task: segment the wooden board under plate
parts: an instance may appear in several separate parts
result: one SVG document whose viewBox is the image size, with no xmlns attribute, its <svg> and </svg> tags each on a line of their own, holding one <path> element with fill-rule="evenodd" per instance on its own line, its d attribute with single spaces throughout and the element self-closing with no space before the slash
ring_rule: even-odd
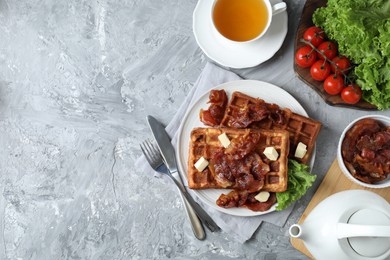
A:
<svg viewBox="0 0 390 260">
<path fill-rule="evenodd" d="M 372 189 L 363 187 L 356 184 L 351 181 L 344 175 L 339 167 L 338 163 L 336 158 L 332 164 L 330 168 L 316 192 L 305 210 L 298 223 L 302 224 L 311 211 L 323 200 L 331 195 L 341 191 L 354 189 L 369 190 L 376 193 L 386 199 L 390 204 L 390 188 L 376 189 Z M 295 248 L 310 258 L 314 259 L 306 248 L 302 240 L 295 238 L 291 238 L 290 241 L 294 248 Z"/>
<path fill-rule="evenodd" d="M 323 82 L 314 80 L 310 74 L 310 68 L 302 68 L 296 65 L 294 58 L 294 70 L 297 76 L 310 87 L 318 93 L 324 100 L 328 104 L 334 106 L 346 107 L 355 109 L 366 110 L 377 110 L 377 107 L 367 102 L 362 100 L 355 104 L 347 104 L 342 100 L 340 95 L 328 95 L 323 88 Z M 326 6 L 327 0 L 307 0 L 303 9 L 302 13 L 296 34 L 294 49 L 294 55 L 297 50 L 305 45 L 304 43 L 300 42 L 306 29 L 314 25 L 312 21 L 312 15 L 317 8 Z"/>
</svg>

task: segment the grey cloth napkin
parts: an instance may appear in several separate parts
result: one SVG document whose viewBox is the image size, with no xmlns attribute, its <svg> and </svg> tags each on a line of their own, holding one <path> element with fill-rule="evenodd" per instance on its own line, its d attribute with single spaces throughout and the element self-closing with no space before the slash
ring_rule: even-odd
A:
<svg viewBox="0 0 390 260">
<path fill-rule="evenodd" d="M 241 217 L 229 215 L 221 212 L 201 202 L 193 192 L 189 190 L 192 197 L 204 208 L 223 231 L 233 235 L 233 237 L 242 243 L 251 238 L 254 233 L 263 221 L 274 224 L 278 226 L 283 226 L 291 212 L 293 207 L 291 205 L 289 208 L 279 212 L 274 212 L 260 216 L 250 217 Z M 177 131 L 180 127 L 181 121 L 187 111 L 196 100 L 207 91 L 216 86 L 223 83 L 235 80 L 240 80 L 241 78 L 232 72 L 223 69 L 211 63 L 207 63 L 205 67 L 181 106 L 176 114 L 166 128 L 167 132 L 171 136 L 173 145 L 176 146 L 177 138 Z M 148 164 L 145 158 L 142 155 L 136 162 L 136 167 L 143 171 L 153 172 L 153 170 Z"/>
</svg>

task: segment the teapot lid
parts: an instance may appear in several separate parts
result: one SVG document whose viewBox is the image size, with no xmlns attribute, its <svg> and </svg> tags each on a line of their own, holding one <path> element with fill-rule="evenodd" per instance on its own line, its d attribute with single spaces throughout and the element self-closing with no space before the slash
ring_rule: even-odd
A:
<svg viewBox="0 0 390 260">
<path fill-rule="evenodd" d="M 377 257 L 382 255 L 390 250 L 390 237 L 349 237 L 348 240 L 350 245 L 356 253 L 366 257 Z M 390 217 L 381 211 L 374 209 L 363 209 L 359 210 L 352 215 L 348 221 L 349 224 L 372 225 L 383 225 L 390 226 Z"/>
</svg>

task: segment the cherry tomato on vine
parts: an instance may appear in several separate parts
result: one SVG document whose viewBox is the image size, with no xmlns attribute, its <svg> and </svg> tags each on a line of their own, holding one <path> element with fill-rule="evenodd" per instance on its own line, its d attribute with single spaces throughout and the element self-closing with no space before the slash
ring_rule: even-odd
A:
<svg viewBox="0 0 390 260">
<path fill-rule="evenodd" d="M 344 87 L 344 79 L 341 75 L 335 74 L 331 74 L 325 79 L 324 84 L 324 89 L 328 94 L 332 95 L 336 95 L 340 93 Z"/>
<path fill-rule="evenodd" d="M 342 71 L 345 73 L 347 73 L 349 68 L 351 67 L 351 65 L 350 61 L 347 57 L 343 56 L 337 56 L 333 58 L 332 61 L 337 67 L 337 74 L 342 74 L 341 71 Z M 336 73 L 336 67 L 332 64 L 331 63 L 331 68 L 332 72 Z"/>
<path fill-rule="evenodd" d="M 312 78 L 318 81 L 322 81 L 326 79 L 329 75 L 331 71 L 331 69 L 329 63 L 325 61 L 321 60 L 318 60 L 311 66 L 310 71 Z"/>
<path fill-rule="evenodd" d="M 337 52 L 337 47 L 333 42 L 329 41 L 324 41 L 326 42 L 322 42 L 318 47 L 318 50 L 322 53 L 330 60 L 331 60 L 336 56 Z M 323 61 L 324 57 L 320 54 L 318 54 L 319 59 L 322 59 Z"/>
<path fill-rule="evenodd" d="M 362 94 L 360 87 L 354 84 L 350 84 L 352 85 L 349 85 L 341 91 L 341 96 L 343 100 L 343 101 L 349 104 L 355 104 L 360 101 Z"/>
<path fill-rule="evenodd" d="M 310 27 L 305 31 L 303 36 L 304 40 L 311 42 L 315 47 L 319 46 L 321 42 L 322 43 L 324 41 L 325 35 L 323 30 L 315 26 L 311 26 L 313 27 Z"/>
<path fill-rule="evenodd" d="M 305 68 L 312 66 L 317 59 L 317 54 L 312 48 L 308 46 L 304 46 L 297 51 L 295 56 L 295 60 L 298 66 Z"/>
</svg>

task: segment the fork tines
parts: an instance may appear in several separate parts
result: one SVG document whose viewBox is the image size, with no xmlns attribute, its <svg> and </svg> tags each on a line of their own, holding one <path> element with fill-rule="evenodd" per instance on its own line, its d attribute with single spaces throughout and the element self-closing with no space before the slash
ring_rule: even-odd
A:
<svg viewBox="0 0 390 260">
<path fill-rule="evenodd" d="M 156 144 L 149 139 L 146 139 L 145 141 L 140 144 L 141 149 L 146 159 L 149 163 L 154 169 L 161 165 L 163 160 L 159 150 Z"/>
</svg>

